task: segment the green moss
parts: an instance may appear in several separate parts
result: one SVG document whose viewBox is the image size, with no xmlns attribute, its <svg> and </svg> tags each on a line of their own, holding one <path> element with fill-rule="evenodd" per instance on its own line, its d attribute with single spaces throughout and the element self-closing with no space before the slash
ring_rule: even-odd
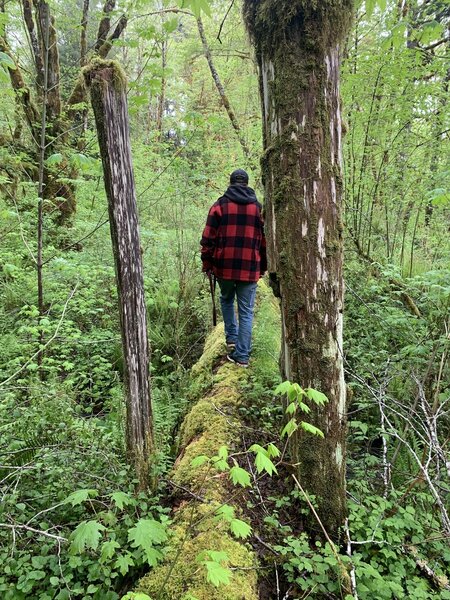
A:
<svg viewBox="0 0 450 600">
<path fill-rule="evenodd" d="M 172 477 L 175 483 L 198 490 L 201 485 L 204 489 L 202 495 L 208 499 L 219 499 L 225 492 L 222 485 L 216 486 L 213 481 L 208 486 L 202 486 L 207 468 L 193 469 L 191 465 L 193 458 L 202 455 L 213 456 L 223 444 L 232 448 L 237 432 L 237 427 L 235 414 L 242 399 L 239 389 L 241 383 L 247 380 L 247 371 L 241 370 L 230 364 L 224 364 L 213 378 L 214 386 L 208 396 L 197 402 L 185 419 L 180 432 L 180 440 L 181 454 L 176 462 Z"/>
<path fill-rule="evenodd" d="M 116 91 L 125 91 L 127 87 L 127 80 L 125 72 L 119 62 L 115 60 L 106 60 L 96 57 L 86 66 L 82 70 L 82 75 L 88 87 L 94 85 L 102 85 L 106 82 L 111 80 Z"/>
<path fill-rule="evenodd" d="M 281 342 L 281 321 L 279 307 L 279 301 L 274 295 L 270 288 L 264 280 L 260 280 L 258 288 L 258 304 L 257 317 L 253 332 L 253 366 L 250 374 L 259 384 L 269 387 L 280 379 L 279 370 L 279 357 Z"/>
<path fill-rule="evenodd" d="M 201 393 L 213 384 L 213 366 L 223 354 L 225 349 L 224 342 L 224 328 L 223 323 L 219 323 L 213 330 L 206 340 L 205 347 L 201 357 L 191 370 L 191 383 L 189 392 L 189 396 L 194 399 L 198 399 Z"/>
<path fill-rule="evenodd" d="M 286 41 L 288 32 L 293 31 L 302 33 L 300 38 L 303 46 L 315 52 L 321 44 L 319 40 L 323 39 L 339 41 L 344 37 L 350 27 L 354 9 L 352 0 L 244 0 L 244 16 L 247 28 L 257 46 L 262 46 L 266 49 L 278 46 Z"/>
<path fill-rule="evenodd" d="M 213 517 L 205 518 L 196 529 L 195 536 L 190 535 L 186 536 L 186 525 L 191 519 L 191 510 L 187 508 L 179 512 L 176 525 L 173 530 L 172 549 L 167 556 L 164 565 L 156 568 L 139 582 L 136 591 L 145 593 L 156 600 L 181 600 L 188 593 L 199 600 L 254 600 L 258 599 L 257 584 L 257 571 L 250 568 L 255 566 L 255 557 L 251 549 L 231 537 L 226 524 L 215 521 Z M 199 554 L 206 550 L 225 551 L 229 559 L 222 565 L 235 568 L 229 585 L 216 587 L 206 581 L 206 568 L 197 561 Z M 180 548 L 180 555 L 172 571 L 171 567 Z M 211 512 L 211 507 L 204 507 L 200 510 Z M 203 515 L 196 513 L 196 520 Z"/>
<path fill-rule="evenodd" d="M 248 385 L 250 377 L 273 378 L 277 376 L 277 363 L 280 335 L 280 321 L 277 301 L 268 286 L 261 280 L 257 297 L 256 324 L 254 331 L 254 356 L 250 370 L 240 369 L 229 363 L 222 364 L 214 371 L 225 350 L 223 324 L 218 325 L 208 337 L 202 357 L 192 369 L 191 397 L 201 397 L 192 407 L 185 419 L 179 434 L 180 454 L 169 477 L 173 482 L 204 498 L 204 504 L 191 499 L 188 505 L 185 501 L 174 511 L 171 543 L 171 547 L 164 562 L 155 568 L 139 582 L 136 591 L 144 592 L 155 600 L 182 600 L 188 593 L 199 600 L 254 600 L 258 599 L 257 582 L 257 558 L 249 546 L 243 542 L 233 538 L 226 523 L 215 521 L 214 510 L 230 497 L 229 475 L 216 472 L 207 464 L 197 468 L 192 468 L 192 460 L 199 455 L 213 456 L 223 444 L 237 451 L 236 444 L 240 437 L 239 408 L 246 400 L 242 393 L 243 386 Z M 225 551 L 228 556 L 228 566 L 235 568 L 229 585 L 217 588 L 207 582 L 205 567 L 195 560 L 203 550 Z"/>
</svg>

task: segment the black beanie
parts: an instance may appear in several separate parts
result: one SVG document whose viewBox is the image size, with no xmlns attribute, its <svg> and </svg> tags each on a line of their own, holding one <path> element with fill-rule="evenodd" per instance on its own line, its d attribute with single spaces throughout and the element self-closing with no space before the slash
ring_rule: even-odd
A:
<svg viewBox="0 0 450 600">
<path fill-rule="evenodd" d="M 247 172 L 242 169 L 238 169 L 234 171 L 233 171 L 230 176 L 230 184 L 247 185 L 249 181 L 249 178 Z"/>
</svg>

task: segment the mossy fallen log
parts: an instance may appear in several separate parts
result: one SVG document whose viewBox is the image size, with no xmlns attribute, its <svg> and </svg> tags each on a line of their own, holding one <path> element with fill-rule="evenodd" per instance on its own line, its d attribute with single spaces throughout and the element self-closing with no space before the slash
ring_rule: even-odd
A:
<svg viewBox="0 0 450 600">
<path fill-rule="evenodd" d="M 241 516 L 239 506 L 232 506 L 241 492 L 230 483 L 228 473 L 218 471 L 207 464 L 196 468 L 192 466 L 193 459 L 201 455 L 214 456 L 222 445 L 239 452 L 240 430 L 240 408 L 246 401 L 242 391 L 252 375 L 258 377 L 258 373 L 271 371 L 271 377 L 276 376 L 279 345 L 279 319 L 277 303 L 268 287 L 263 282 L 260 286 L 254 338 L 255 353 L 252 367 L 247 370 L 223 361 L 225 351 L 223 325 L 219 324 L 208 337 L 203 355 L 192 370 L 192 390 L 198 399 L 185 418 L 179 433 L 179 454 L 169 477 L 176 490 L 183 490 L 180 496 L 175 498 L 176 504 L 172 513 L 171 547 L 164 561 L 139 581 L 135 591 L 147 593 L 153 600 L 258 600 L 258 559 L 250 544 L 233 536 L 228 522 L 216 518 L 216 510 L 225 503 L 234 507 L 237 516 Z M 229 583 L 218 587 L 207 581 L 206 568 L 197 558 L 205 551 L 225 552 L 227 556 L 222 565 L 233 572 Z"/>
</svg>

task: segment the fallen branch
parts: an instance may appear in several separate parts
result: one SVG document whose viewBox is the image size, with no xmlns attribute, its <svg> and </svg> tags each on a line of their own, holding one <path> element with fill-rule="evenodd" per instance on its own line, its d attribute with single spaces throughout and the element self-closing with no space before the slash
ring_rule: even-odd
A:
<svg viewBox="0 0 450 600">
<path fill-rule="evenodd" d="M 59 542 L 68 542 L 67 538 L 49 533 L 35 528 L 30 527 L 25 525 L 17 524 L 0 523 L 0 527 L 11 529 L 14 533 L 16 529 L 21 529 L 35 533 L 55 540 Z"/>
<path fill-rule="evenodd" d="M 177 484 L 171 480 L 169 479 L 164 479 L 161 481 L 169 484 L 169 485 L 186 493 L 195 499 L 203 503 L 210 503 L 210 500 L 207 499 L 193 492 L 187 488 L 183 486 Z"/>
<path fill-rule="evenodd" d="M 445 575 L 437 575 L 424 559 L 421 559 L 418 554 L 417 548 L 413 546 L 406 546 L 402 549 L 404 549 L 405 554 L 411 557 L 415 562 L 418 569 L 426 578 L 430 580 L 434 587 L 439 590 L 450 590 L 450 587 L 448 579 Z"/>
<path fill-rule="evenodd" d="M 353 563 L 350 570 L 350 582 L 351 580 L 352 593 L 354 600 L 358 600 L 356 577 L 356 571 Z M 346 551 L 347 555 L 351 560 L 352 556 L 352 541 L 350 537 L 350 533 L 348 523 L 348 517 L 345 521 L 345 525 L 344 527 L 347 539 L 347 547 Z"/>
<path fill-rule="evenodd" d="M 329 536 L 307 493 L 301 485 L 295 474 L 292 474 L 295 484 L 303 495 L 309 507 L 321 529 L 325 538 L 329 545 L 340 568 L 340 574 L 342 578 L 343 589 L 346 594 L 352 594 L 353 592 L 351 579 L 346 566 L 340 557 L 335 545 Z"/>
</svg>

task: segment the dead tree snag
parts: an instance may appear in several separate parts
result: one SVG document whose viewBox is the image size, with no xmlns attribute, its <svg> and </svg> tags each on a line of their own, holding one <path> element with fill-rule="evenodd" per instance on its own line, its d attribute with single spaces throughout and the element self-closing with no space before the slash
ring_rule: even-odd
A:
<svg viewBox="0 0 450 600">
<path fill-rule="evenodd" d="M 134 465 L 139 482 L 139 488 L 144 489 L 148 486 L 151 461 L 154 451 L 149 370 L 150 352 L 148 340 L 143 274 L 134 179 L 131 154 L 125 76 L 120 66 L 114 61 L 98 60 L 84 70 L 84 77 L 90 90 L 103 166 L 105 187 L 108 202 L 111 236 L 114 253 L 125 369 L 124 373 L 127 415 L 126 438 L 129 459 Z"/>
</svg>

